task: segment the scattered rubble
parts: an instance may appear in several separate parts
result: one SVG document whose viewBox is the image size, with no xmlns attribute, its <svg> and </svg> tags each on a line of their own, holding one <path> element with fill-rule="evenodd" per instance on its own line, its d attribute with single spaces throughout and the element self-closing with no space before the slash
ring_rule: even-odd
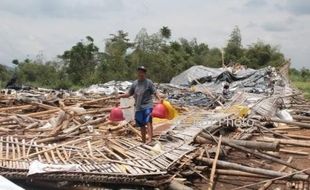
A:
<svg viewBox="0 0 310 190">
<path fill-rule="evenodd" d="M 120 103 L 115 94 L 126 91 L 132 82 L 120 82 L 112 81 L 108 83 L 95 85 L 75 92 L 44 89 L 10 90 L 3 90 L 0 96 L 0 175 L 12 180 L 63 182 L 66 187 L 75 185 L 96 183 L 179 189 L 244 189 L 293 188 L 302 190 L 310 188 L 309 181 L 310 166 L 309 157 L 310 123 L 309 102 L 304 100 L 300 92 L 291 87 L 283 73 L 271 68 L 256 70 L 240 67 L 215 69 L 196 65 L 172 79 L 170 84 L 157 84 L 159 91 L 179 112 L 179 116 L 171 120 L 165 119 L 154 119 L 155 140 L 150 144 L 142 144 L 140 135 L 131 118 L 132 110 L 125 113 L 126 120 L 118 122 L 109 121 L 109 112 Z M 228 91 L 223 92 L 224 84 L 229 84 Z M 130 101 L 121 100 L 122 108 Z"/>
</svg>

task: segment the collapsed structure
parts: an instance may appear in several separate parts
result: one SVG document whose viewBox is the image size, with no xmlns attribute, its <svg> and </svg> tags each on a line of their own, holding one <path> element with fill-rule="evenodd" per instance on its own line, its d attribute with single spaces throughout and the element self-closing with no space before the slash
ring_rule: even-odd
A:
<svg viewBox="0 0 310 190">
<path fill-rule="evenodd" d="M 303 99 L 301 93 L 291 87 L 286 76 L 287 67 L 277 71 L 271 67 L 258 70 L 248 69 L 238 66 L 231 68 L 209 68 L 202 66 L 195 66 L 172 79 L 170 84 L 158 84 L 158 89 L 174 106 L 181 114 L 172 120 L 155 120 L 154 127 L 156 137 L 154 142 L 148 145 L 141 143 L 140 134 L 129 119 L 119 122 L 109 121 L 109 112 L 120 103 L 114 94 L 126 91 L 131 83 L 113 81 L 100 85 L 96 85 L 74 92 L 37 89 L 22 91 L 3 90 L 0 99 L 0 175 L 13 180 L 18 179 L 36 181 L 87 183 L 121 184 L 150 187 L 186 188 L 180 184 L 180 180 L 189 183 L 199 178 L 206 182 L 207 186 L 198 186 L 194 183 L 186 185 L 196 188 L 206 187 L 220 189 L 221 184 L 230 189 L 239 189 L 250 187 L 266 189 L 277 179 L 278 185 L 293 187 L 297 186 L 301 189 L 309 188 L 309 162 L 302 166 L 293 160 L 297 156 L 298 160 L 309 158 L 309 144 L 310 136 L 295 134 L 293 130 L 302 131 L 309 134 L 310 122 L 309 102 Z M 230 176 L 249 179 L 235 183 L 225 178 Z M 252 181 L 256 180 L 269 179 L 266 183 Z M 305 150 L 293 149 L 297 147 L 307 148 Z M 237 159 L 230 158 L 238 152 Z M 291 153 L 295 156 L 285 160 Z M 279 170 L 275 170 L 280 165 L 284 166 Z"/>
</svg>

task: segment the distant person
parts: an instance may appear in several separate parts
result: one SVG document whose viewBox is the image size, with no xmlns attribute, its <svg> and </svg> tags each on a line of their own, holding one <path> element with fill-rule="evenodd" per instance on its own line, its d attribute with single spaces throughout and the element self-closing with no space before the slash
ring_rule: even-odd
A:
<svg viewBox="0 0 310 190">
<path fill-rule="evenodd" d="M 148 143 L 152 141 L 153 133 L 152 119 L 153 101 L 153 94 L 160 102 L 161 100 L 159 96 L 159 95 L 156 91 L 156 90 L 152 81 L 146 77 L 147 70 L 144 66 L 140 66 L 137 70 L 137 77 L 138 79 L 134 81 L 129 90 L 127 93 L 119 96 L 121 98 L 127 98 L 131 96 L 133 96 L 135 100 L 135 118 L 136 126 L 140 127 L 141 132 L 142 140 L 145 144 L 146 140 L 146 132 L 147 132 L 149 139 L 148 138 Z"/>
<path fill-rule="evenodd" d="M 222 94 L 224 98 L 229 99 L 230 97 L 229 83 L 225 82 L 223 87 Z"/>
</svg>

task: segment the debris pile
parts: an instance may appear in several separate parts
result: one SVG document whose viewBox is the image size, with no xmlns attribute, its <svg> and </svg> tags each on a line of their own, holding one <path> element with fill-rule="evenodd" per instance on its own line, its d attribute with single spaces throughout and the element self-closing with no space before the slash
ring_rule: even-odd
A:
<svg viewBox="0 0 310 190">
<path fill-rule="evenodd" d="M 154 118 L 154 132 L 157 136 L 151 144 L 142 144 L 140 133 L 134 125 L 129 112 L 125 114 L 128 119 L 117 122 L 109 120 L 109 111 L 120 105 L 120 100 L 113 94 L 127 91 L 131 82 L 111 82 L 94 86 L 74 92 L 43 89 L 14 91 L 4 90 L 0 97 L 0 175 L 13 180 L 44 181 L 67 182 L 64 186 L 95 183 L 106 184 L 116 184 L 177 189 L 185 188 L 204 189 L 273 189 L 277 187 L 286 188 L 305 189 L 309 188 L 310 116 L 309 110 L 310 102 L 304 100 L 300 92 L 291 87 L 285 76 L 271 67 L 257 70 L 240 67 L 215 69 L 196 65 L 172 79 L 170 84 L 158 84 L 158 89 L 179 112 L 179 116 L 171 120 Z M 121 99 L 121 107 L 125 101 Z"/>
<path fill-rule="evenodd" d="M 123 93 L 131 86 L 132 82 L 126 81 L 112 81 L 102 84 L 95 84 L 90 86 L 90 87 L 83 89 L 82 89 L 79 91 L 85 94 L 95 94 L 110 95 L 119 93 Z"/>
</svg>

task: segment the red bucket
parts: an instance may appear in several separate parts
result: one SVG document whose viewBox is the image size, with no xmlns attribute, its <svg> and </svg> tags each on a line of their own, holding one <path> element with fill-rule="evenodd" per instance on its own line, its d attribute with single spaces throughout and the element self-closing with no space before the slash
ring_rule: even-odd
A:
<svg viewBox="0 0 310 190">
<path fill-rule="evenodd" d="M 113 108 L 110 113 L 109 119 L 112 121 L 121 121 L 125 119 L 123 115 L 123 112 L 121 108 L 117 107 L 115 108 Z"/>
<path fill-rule="evenodd" d="M 153 117 L 162 118 L 167 118 L 168 114 L 168 110 L 166 108 L 163 104 L 156 104 L 154 108 L 153 109 L 152 115 Z"/>
</svg>

